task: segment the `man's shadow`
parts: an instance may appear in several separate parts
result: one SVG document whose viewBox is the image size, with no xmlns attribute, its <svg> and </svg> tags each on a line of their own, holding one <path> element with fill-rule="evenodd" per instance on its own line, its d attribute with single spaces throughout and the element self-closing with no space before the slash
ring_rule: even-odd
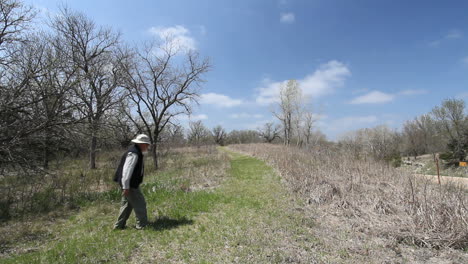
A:
<svg viewBox="0 0 468 264">
<path fill-rule="evenodd" d="M 164 216 L 163 216 L 159 218 L 154 222 L 150 222 L 149 225 L 151 228 L 157 231 L 167 230 L 179 227 L 180 226 L 187 225 L 191 225 L 195 222 L 193 220 L 185 218 L 186 217 L 179 219 L 172 219 L 168 217 Z"/>
</svg>

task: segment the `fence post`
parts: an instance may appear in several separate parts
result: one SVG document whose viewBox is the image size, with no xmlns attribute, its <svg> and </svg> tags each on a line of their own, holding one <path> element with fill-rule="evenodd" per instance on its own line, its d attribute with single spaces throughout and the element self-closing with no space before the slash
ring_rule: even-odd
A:
<svg viewBox="0 0 468 264">
<path fill-rule="evenodd" d="M 439 163 L 439 155 L 437 152 L 435 159 L 437 169 L 438 183 L 440 186 L 441 184 L 440 174 Z"/>
</svg>

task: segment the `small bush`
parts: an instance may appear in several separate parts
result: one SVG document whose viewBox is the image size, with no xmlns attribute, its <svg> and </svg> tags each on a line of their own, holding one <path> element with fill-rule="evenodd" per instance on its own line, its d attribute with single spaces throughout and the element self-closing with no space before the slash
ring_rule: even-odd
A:
<svg viewBox="0 0 468 264">
<path fill-rule="evenodd" d="M 454 158 L 452 153 L 450 152 L 443 152 L 445 153 L 441 153 L 439 156 L 439 158 L 445 161 L 448 161 L 453 159 Z"/>
</svg>

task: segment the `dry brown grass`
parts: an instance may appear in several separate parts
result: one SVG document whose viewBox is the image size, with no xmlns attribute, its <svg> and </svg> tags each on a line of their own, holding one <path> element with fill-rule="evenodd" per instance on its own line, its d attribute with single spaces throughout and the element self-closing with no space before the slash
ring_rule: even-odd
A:
<svg viewBox="0 0 468 264">
<path fill-rule="evenodd" d="M 229 146 L 234 150 L 244 152 L 266 161 L 278 170 L 290 190 L 310 208 L 309 213 L 321 224 L 317 231 L 329 245 L 336 246 L 333 250 L 343 250 L 342 254 L 360 256 L 372 255 L 370 248 L 386 248 L 392 250 L 396 256 L 402 256 L 400 245 L 407 245 L 429 251 L 438 250 L 439 258 L 446 250 L 459 252 L 451 257 L 467 260 L 468 238 L 468 199 L 467 192 L 463 187 L 452 185 L 437 185 L 406 172 L 368 158 L 357 159 L 348 152 L 341 149 L 313 149 L 309 151 L 277 145 L 263 144 Z M 406 260 L 421 259 L 414 255 Z M 387 257 L 391 258 L 387 250 L 383 250 Z M 452 259 L 456 264 L 460 260 Z"/>
</svg>

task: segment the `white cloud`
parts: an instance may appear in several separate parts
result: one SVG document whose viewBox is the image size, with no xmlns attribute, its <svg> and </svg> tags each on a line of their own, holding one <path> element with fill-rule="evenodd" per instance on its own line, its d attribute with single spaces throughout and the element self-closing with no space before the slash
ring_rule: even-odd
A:
<svg viewBox="0 0 468 264">
<path fill-rule="evenodd" d="M 280 22 L 282 23 L 291 24 L 295 22 L 295 14 L 291 12 L 286 12 L 288 13 L 281 13 L 280 16 Z"/>
<path fill-rule="evenodd" d="M 352 104 L 374 104 L 390 102 L 390 101 L 394 100 L 395 96 L 395 95 L 385 93 L 378 91 L 373 91 L 364 95 L 357 97 L 350 102 Z"/>
<path fill-rule="evenodd" d="M 298 80 L 299 86 L 305 96 L 319 97 L 333 92 L 337 88 L 343 86 L 346 78 L 351 75 L 350 70 L 341 62 L 333 60 L 319 66 L 319 67 L 316 71 L 300 80 Z M 278 101 L 281 87 L 287 83 L 287 80 L 278 82 L 273 82 L 268 79 L 264 79 L 261 87 L 258 88 L 259 94 L 256 99 L 257 104 L 266 105 Z"/>
<path fill-rule="evenodd" d="M 205 104 L 210 104 L 219 107 L 224 107 L 228 108 L 241 105 L 243 102 L 242 100 L 234 99 L 231 98 L 225 95 L 213 93 L 209 93 L 205 94 L 202 94 L 201 97 L 200 103 Z"/>
<path fill-rule="evenodd" d="M 182 25 L 177 25 L 173 27 L 151 27 L 149 30 L 150 33 L 156 36 L 162 40 L 168 40 L 175 48 L 183 50 L 196 50 L 196 42 L 190 35 L 190 31 Z"/>
<path fill-rule="evenodd" d="M 232 114 L 231 113 L 230 118 L 237 119 L 242 119 L 253 118 L 260 119 L 258 118 L 263 118 L 263 115 L 259 114 L 252 114 L 244 113 L 241 113 L 237 114 Z"/>
<path fill-rule="evenodd" d="M 456 29 L 454 29 L 450 31 L 449 32 L 444 38 L 447 39 L 458 39 L 462 37 L 463 35 L 461 31 Z"/>
<path fill-rule="evenodd" d="M 401 95 L 418 95 L 427 94 L 428 92 L 427 90 L 421 89 L 407 89 L 409 90 L 405 90 L 398 93 Z"/>
<path fill-rule="evenodd" d="M 446 35 L 439 39 L 431 42 L 429 44 L 430 46 L 435 47 L 439 46 L 441 43 L 447 40 L 452 40 L 459 39 L 463 37 L 463 33 L 460 30 L 456 29 L 451 29 Z"/>
</svg>

